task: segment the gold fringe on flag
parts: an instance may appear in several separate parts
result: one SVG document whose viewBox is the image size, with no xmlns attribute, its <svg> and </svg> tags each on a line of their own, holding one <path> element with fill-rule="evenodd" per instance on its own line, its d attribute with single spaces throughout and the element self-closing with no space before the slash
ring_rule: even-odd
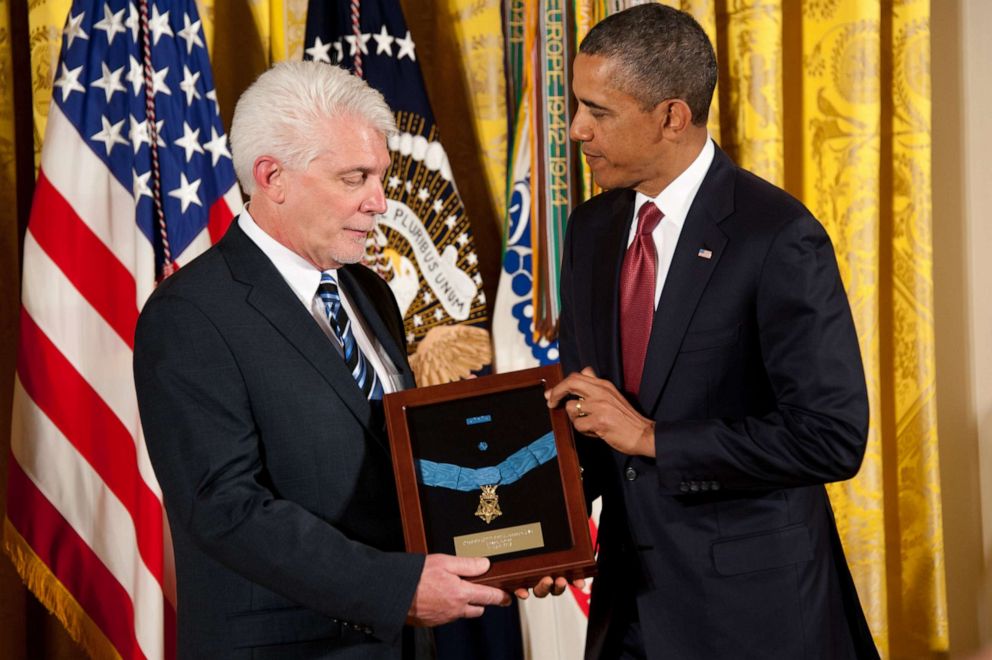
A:
<svg viewBox="0 0 992 660">
<path fill-rule="evenodd" d="M 4 548 L 11 559 L 12 563 L 27 587 L 37 598 L 63 625 L 72 639 L 78 643 L 93 660 L 120 660 L 121 656 L 93 620 L 88 616 L 83 608 L 32 549 L 11 523 L 9 519 L 4 518 Z"/>
</svg>

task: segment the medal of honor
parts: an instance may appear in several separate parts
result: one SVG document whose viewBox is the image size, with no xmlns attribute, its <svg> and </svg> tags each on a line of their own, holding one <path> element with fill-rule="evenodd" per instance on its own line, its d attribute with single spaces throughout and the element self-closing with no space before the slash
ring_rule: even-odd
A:
<svg viewBox="0 0 992 660">
<path fill-rule="evenodd" d="M 482 485 L 479 503 L 475 515 L 481 519 L 487 524 L 491 523 L 494 519 L 502 514 L 496 492 L 497 484 L 491 485 Z"/>
<path fill-rule="evenodd" d="M 468 468 L 446 463 L 439 463 L 419 458 L 415 461 L 420 482 L 426 486 L 447 488 L 468 493 L 477 489 L 481 491 L 478 506 L 474 514 L 488 525 L 503 513 L 500 507 L 496 490 L 498 486 L 507 486 L 515 482 L 533 469 L 546 463 L 557 455 L 557 450 L 553 432 L 548 432 L 495 466 L 480 468 Z M 480 443 L 480 449 L 484 451 L 489 446 L 485 443 Z"/>
</svg>

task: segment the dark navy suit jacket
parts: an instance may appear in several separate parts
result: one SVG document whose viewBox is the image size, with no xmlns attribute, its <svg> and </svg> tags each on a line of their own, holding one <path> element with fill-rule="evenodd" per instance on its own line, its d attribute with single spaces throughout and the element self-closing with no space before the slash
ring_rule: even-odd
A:
<svg viewBox="0 0 992 660">
<path fill-rule="evenodd" d="M 578 437 L 588 492 L 604 496 L 599 539 L 600 577 L 594 580 L 587 655 L 594 658 L 616 656 L 619 639 L 606 631 L 623 633 L 625 620 L 639 618 L 648 659 L 780 658 L 787 659 L 877 657 L 841 548 L 824 483 L 850 478 L 860 469 L 868 428 L 868 402 L 857 337 L 829 237 L 804 206 L 781 190 L 743 170 L 719 149 L 688 213 L 653 322 L 636 409 L 656 422 L 656 459 L 624 456 L 597 439 Z M 615 189 L 576 207 L 568 224 L 563 260 L 560 350 L 566 374 L 588 366 L 622 390 L 617 308 L 620 268 L 634 211 L 634 191 Z"/>
<path fill-rule="evenodd" d="M 161 284 L 143 309 L 137 327 L 134 368 L 142 422 L 151 461 L 162 489 L 173 539 L 178 586 L 178 653 L 183 658 L 400 658 L 402 629 L 423 565 L 423 556 L 405 554 L 389 451 L 384 430 L 332 344 L 271 263 L 235 222 L 220 243 Z M 341 268 L 339 279 L 408 386 L 414 384 L 406 358 L 402 322 L 387 284 L 361 265 Z"/>
</svg>

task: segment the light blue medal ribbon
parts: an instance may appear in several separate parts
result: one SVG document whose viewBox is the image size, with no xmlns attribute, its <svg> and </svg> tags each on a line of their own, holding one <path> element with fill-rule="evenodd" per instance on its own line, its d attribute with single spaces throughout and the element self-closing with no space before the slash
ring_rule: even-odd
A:
<svg viewBox="0 0 992 660">
<path fill-rule="evenodd" d="M 470 492 L 478 489 L 482 491 L 479 506 L 475 515 L 489 523 L 501 514 L 496 493 L 496 488 L 514 483 L 530 471 L 546 463 L 557 455 L 555 440 L 553 430 L 544 435 L 516 452 L 497 465 L 483 468 L 468 468 L 446 463 L 442 463 L 421 459 L 415 460 L 420 482 L 426 486 L 447 488 L 464 492 Z"/>
</svg>

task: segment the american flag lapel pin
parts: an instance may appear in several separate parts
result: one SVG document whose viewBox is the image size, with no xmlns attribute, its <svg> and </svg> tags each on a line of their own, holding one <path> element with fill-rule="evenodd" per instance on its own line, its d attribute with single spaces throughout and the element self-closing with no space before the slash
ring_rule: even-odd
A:
<svg viewBox="0 0 992 660">
<path fill-rule="evenodd" d="M 700 248 L 697 253 L 697 257 L 708 260 L 712 258 L 713 254 L 711 250 L 704 248 Z"/>
</svg>

